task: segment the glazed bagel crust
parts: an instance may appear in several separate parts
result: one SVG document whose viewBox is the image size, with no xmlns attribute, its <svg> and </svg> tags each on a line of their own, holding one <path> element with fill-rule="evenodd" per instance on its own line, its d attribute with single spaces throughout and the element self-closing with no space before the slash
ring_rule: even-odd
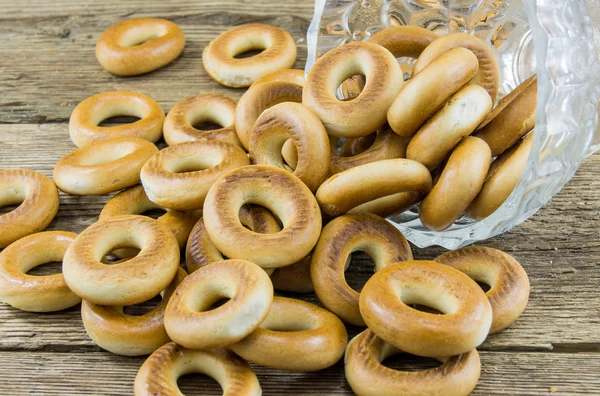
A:
<svg viewBox="0 0 600 396">
<path fill-rule="evenodd" d="M 316 192 L 316 197 L 323 212 L 331 216 L 337 216 L 345 213 L 356 207 L 374 200 L 396 194 L 408 192 L 414 195 L 417 199 L 428 193 L 431 189 L 431 176 L 428 170 L 421 164 L 415 161 L 404 159 L 391 159 L 378 161 L 355 167 L 334 175 L 325 181 Z"/>
<path fill-rule="evenodd" d="M 133 316 L 125 314 L 122 307 L 97 305 L 84 300 L 81 307 L 81 314 L 83 323 L 88 334 L 95 343 L 102 348 L 116 354 L 130 356 L 148 355 L 170 341 L 164 326 L 164 314 L 166 306 L 177 285 L 188 275 L 183 269 L 179 268 L 176 276 L 166 289 L 162 293 L 162 300 L 158 306 L 149 312 L 139 316 Z"/>
<path fill-rule="evenodd" d="M 22 310 L 33 312 L 47 312 L 63 310 L 79 303 L 81 299 L 69 289 L 62 274 L 39 276 L 27 275 L 28 271 L 42 264 L 54 261 L 62 261 L 65 252 L 77 235 L 71 232 L 51 231 L 29 235 L 13 243 L 0 253 L 0 301 Z"/>
<path fill-rule="evenodd" d="M 467 352 L 480 345 L 488 335 L 492 320 L 492 312 L 489 301 L 480 287 L 466 275 L 457 270 L 432 261 L 413 261 L 398 262 L 377 272 L 367 281 L 360 295 L 360 312 L 367 325 L 378 337 L 402 350 L 415 355 L 431 357 L 460 355 Z M 444 314 L 438 315 L 411 308 L 410 304 L 420 304 L 434 308 Z"/>
<path fill-rule="evenodd" d="M 198 373 L 207 375 L 215 379 L 223 389 L 223 396 L 260 396 L 262 392 L 257 378 L 247 363 L 228 350 L 218 349 L 199 351 L 184 348 L 171 342 L 156 350 L 141 367 L 135 379 L 134 392 L 135 396 L 153 396 L 157 395 L 172 396 L 181 396 L 182 394 L 177 384 L 177 379 L 185 374 Z"/>
<path fill-rule="evenodd" d="M 404 192 L 387 196 L 370 201 L 355 207 L 347 212 L 347 214 L 353 214 L 370 213 L 384 218 L 401 213 L 409 209 L 420 200 L 421 200 L 422 196 L 409 192 Z"/>
<path fill-rule="evenodd" d="M 368 41 L 374 43 L 381 45 L 393 54 L 395 58 L 409 57 L 412 58 L 418 58 L 425 49 L 435 40 L 439 37 L 437 34 L 427 29 L 416 26 L 396 26 L 383 29 L 372 36 Z"/>
<path fill-rule="evenodd" d="M 110 140 L 96 142 L 95 144 L 83 147 L 63 156 L 55 166 L 54 171 L 54 180 L 60 189 L 72 195 L 96 195 L 105 194 L 123 189 L 138 184 L 140 180 L 140 171 L 144 165 L 158 150 L 155 145 L 145 140 L 136 138 L 119 138 Z"/>
<path fill-rule="evenodd" d="M 493 102 L 495 102 L 500 82 L 500 72 L 496 56 L 489 46 L 476 36 L 464 33 L 452 33 L 438 38 L 427 47 L 418 58 L 413 70 L 413 77 L 422 71 L 436 59 L 454 48 L 461 47 L 471 51 L 476 55 L 479 65 L 479 69 L 472 82 L 481 86 L 488 92 Z"/>
<path fill-rule="evenodd" d="M 486 293 L 491 305 L 493 317 L 490 335 L 506 328 L 516 321 L 525 309 L 529 299 L 530 285 L 527 274 L 520 264 L 511 256 L 497 249 L 475 246 L 471 246 L 454 251 L 447 252 L 434 260 L 452 267 L 466 274 L 474 280 L 488 284 L 491 288 Z"/>
<path fill-rule="evenodd" d="M 457 356 L 449 357 L 437 357 L 443 364 L 438 367 L 420 371 L 400 371 L 389 368 L 380 363 L 388 357 L 402 352 L 376 336 L 371 330 L 367 329 L 352 339 L 348 345 L 345 356 L 345 375 L 353 391 L 359 396 L 394 396 L 401 395 L 418 396 L 423 394 L 441 396 L 466 396 L 474 389 L 479 379 L 481 367 L 479 356 L 476 349 Z"/>
<path fill-rule="evenodd" d="M 99 305 L 123 306 L 136 304 L 149 300 L 166 288 L 176 275 L 179 264 L 179 247 L 173 234 L 166 226 L 148 217 L 132 215 L 111 218 L 94 224 L 82 232 L 69 247 L 63 260 L 63 274 L 70 289 L 84 299 Z M 107 265 L 101 262 L 105 254 L 116 248 L 135 247 L 141 249 L 138 255 L 124 262 Z"/>
<path fill-rule="evenodd" d="M 262 24 L 248 24 L 235 27 L 221 34 L 204 49 L 202 59 L 206 71 L 216 82 L 229 87 L 248 87 L 256 80 L 273 72 L 290 68 L 296 60 L 296 45 L 291 35 L 284 30 L 276 27 Z M 263 50 L 260 54 L 247 58 L 234 58 L 238 55 L 251 50 Z"/>
<path fill-rule="evenodd" d="M 241 143 L 237 136 L 234 125 L 234 118 L 236 106 L 236 102 L 225 95 L 217 94 L 201 94 L 196 96 L 190 97 L 180 102 L 173 107 L 166 116 L 163 128 L 164 138 L 168 145 L 172 145 L 199 140 L 216 140 L 236 145 L 241 147 Z M 203 122 L 212 122 L 221 126 L 221 128 L 213 130 L 200 130 L 192 126 Z"/>
<path fill-rule="evenodd" d="M 336 48 L 328 52 L 318 59 L 308 74 L 302 100 L 303 104 L 315 112 L 322 121 L 329 134 L 338 137 L 357 137 L 367 135 L 382 127 L 386 122 L 386 112 L 403 85 L 403 78 L 401 69 L 394 56 L 387 50 L 379 45 L 366 42 L 353 42 Z M 336 98 L 336 90 L 347 78 L 361 74 L 366 76 L 366 85 L 357 97 L 348 101 L 342 101 Z"/>
<path fill-rule="evenodd" d="M 476 73 L 478 69 L 477 57 L 469 50 L 462 48 L 455 48 L 436 59 L 420 73 L 413 77 L 399 93 L 387 111 L 387 119 L 392 129 L 401 136 L 412 137 L 418 130 L 439 108 L 446 100 L 466 84 Z"/>
<path fill-rule="evenodd" d="M 167 20 L 156 18 L 135 18 L 115 24 L 105 31 L 99 38 L 96 45 L 96 56 L 101 65 L 108 71 L 116 75 L 129 76 L 147 73 L 163 67 L 178 57 L 184 49 L 185 43 L 185 37 L 183 31 L 174 23 Z"/>
<path fill-rule="evenodd" d="M 305 74 L 304 70 L 294 69 L 285 69 L 268 74 L 256 80 L 251 86 L 252 86 L 268 82 L 282 82 L 294 84 L 299 86 L 304 87 L 306 80 Z"/>
<path fill-rule="evenodd" d="M 79 147 L 86 146 L 99 141 L 117 138 L 139 138 L 154 142 L 158 141 L 162 135 L 162 128 L 165 117 L 164 111 L 157 102 L 148 96 L 136 92 L 120 91 L 102 93 L 89 97 L 77 105 L 71 115 L 69 123 L 69 130 L 72 141 Z M 115 116 L 134 116 L 141 119 L 132 123 L 115 126 L 98 126 L 102 121 Z"/>
<path fill-rule="evenodd" d="M 148 198 L 153 202 L 161 206 L 177 210 L 193 210 L 202 208 L 205 198 L 211 186 L 222 176 L 230 170 L 251 164 L 244 150 L 231 144 L 217 141 L 201 140 L 167 147 L 148 160 L 142 168 L 140 177 Z"/>
<path fill-rule="evenodd" d="M 293 174 L 305 183 L 310 190 L 314 192 L 327 177 L 330 159 L 330 144 L 327 132 L 318 117 L 310 110 L 301 104 L 289 102 L 278 104 L 264 111 L 254 125 L 250 140 L 250 161 L 254 164 L 270 165 L 285 169 L 285 163 L 282 156 L 282 150 L 284 143 L 290 139 L 294 144 L 298 158 L 296 162 Z"/>
<path fill-rule="evenodd" d="M 223 260 L 200 268 L 186 278 L 177 288 L 175 293 L 168 302 L 165 314 L 165 327 L 170 338 L 182 346 L 193 349 L 208 349 L 224 347 L 239 341 L 254 331 L 263 321 L 267 315 L 273 299 L 273 286 L 265 271 L 251 262 L 243 260 Z M 226 303 L 215 309 L 209 309 L 213 303 L 224 298 L 230 299 Z"/>
<path fill-rule="evenodd" d="M 256 165 L 235 169 L 218 180 L 211 188 L 206 199 L 203 210 L 206 229 L 211 239 L 220 251 L 230 258 L 245 258 L 265 268 L 276 268 L 292 264 L 306 257 L 315 245 L 320 235 L 322 223 L 321 214 L 316 200 L 306 185 L 292 174 L 284 170 L 268 166 Z M 249 203 L 260 205 L 270 209 L 283 224 L 283 229 L 279 232 L 271 234 L 258 234 L 243 227 L 240 223 L 238 216 L 240 208 Z"/>
<path fill-rule="evenodd" d="M 409 260 L 413 258 L 410 246 L 400 231 L 380 217 L 370 214 L 359 215 L 344 215 L 333 220 L 324 227 L 319 240 L 313 252 L 310 272 L 316 294 L 325 307 L 347 323 L 357 326 L 366 326 L 359 309 L 359 293 L 350 287 L 345 278 L 345 268 L 350 259 L 353 252 L 362 251 L 368 254 L 374 262 L 376 272 L 396 262 Z"/>
<path fill-rule="evenodd" d="M 43 230 L 50 224 L 58 211 L 59 205 L 59 197 L 57 188 L 51 180 L 42 174 L 28 170 L 5 170 L 0 172 L 0 207 L 19 204 L 17 208 L 7 213 L 0 215 L 0 249 L 5 247 L 17 240 L 26 236 Z"/>
</svg>

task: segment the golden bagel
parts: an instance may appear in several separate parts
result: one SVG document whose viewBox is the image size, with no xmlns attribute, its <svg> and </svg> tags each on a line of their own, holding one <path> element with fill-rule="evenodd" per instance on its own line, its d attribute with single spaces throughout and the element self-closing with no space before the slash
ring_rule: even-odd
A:
<svg viewBox="0 0 600 396">
<path fill-rule="evenodd" d="M 394 26 L 382 30 L 370 37 L 368 41 L 382 46 L 391 52 L 395 58 L 409 57 L 417 59 L 425 49 L 434 41 L 439 37 L 436 33 L 424 28 L 416 26 Z"/>
<path fill-rule="evenodd" d="M 304 87 L 306 80 L 305 74 L 304 70 L 294 69 L 287 69 L 283 70 L 280 70 L 266 75 L 256 80 L 251 86 L 260 84 L 268 82 L 283 82 L 290 83 Z"/>
</svg>

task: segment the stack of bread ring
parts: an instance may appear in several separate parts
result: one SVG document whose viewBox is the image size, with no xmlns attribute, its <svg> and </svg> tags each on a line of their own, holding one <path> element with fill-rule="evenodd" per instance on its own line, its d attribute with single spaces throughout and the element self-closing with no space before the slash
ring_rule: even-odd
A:
<svg viewBox="0 0 600 396">
<path fill-rule="evenodd" d="M 136 395 L 178 395 L 177 377 L 190 372 L 201 372 L 217 379 L 227 395 L 261 395 L 260 385 L 247 361 L 267 367 L 295 371 L 316 371 L 332 366 L 345 354 L 346 379 L 358 395 L 468 394 L 479 380 L 480 364 L 476 349 L 489 335 L 511 325 L 526 308 L 530 285 L 524 269 L 511 256 L 492 248 L 472 247 L 444 254 L 433 261 L 416 261 L 403 234 L 383 218 L 405 211 L 420 201 L 421 222 L 435 231 L 447 228 L 465 212 L 475 219 L 483 219 L 498 208 L 517 184 L 530 151 L 535 120 L 536 79 L 532 76 L 492 108 L 498 94 L 499 74 L 494 55 L 479 38 L 461 33 L 440 37 L 419 27 L 393 27 L 373 35 L 368 42 L 349 43 L 322 55 L 308 74 L 290 68 L 296 60 L 296 45 L 287 31 L 270 26 L 251 23 L 222 33 L 203 50 L 204 69 L 215 81 L 228 87 L 249 87 L 237 103 L 224 95 L 200 94 L 176 104 L 167 115 L 151 97 L 133 92 L 106 92 L 86 99 L 73 110 L 68 128 L 77 150 L 61 158 L 54 170 L 54 180 L 28 170 L 0 171 L 0 206 L 22 204 L 0 218 L 0 300 L 24 311 L 42 312 L 62 310 L 80 303 L 84 327 L 94 342 L 112 353 L 131 356 L 150 354 L 134 381 Z M 96 50 L 98 61 L 111 73 L 125 76 L 146 73 L 166 65 L 181 54 L 186 40 L 178 26 L 162 19 L 144 18 L 120 22 L 101 35 Z M 67 194 L 80 195 L 119 193 L 109 199 L 96 222 L 79 234 L 45 230 L 59 209 L 57 186 Z M 442 361 L 442 366 L 418 372 L 401 372 L 382 366 L 382 360 L 401 351 Z M 344 274 L 356 250 L 371 256 L 376 272 L 358 293 L 347 284 Z M 62 261 L 63 274 L 33 277 L 26 272 L 48 261 Z M 163 300 L 152 311 L 140 316 L 127 315 L 123 308 L 159 297 Z M 275 295 L 275 291 L 316 294 L 324 308 L 304 301 Z M 99 126 L 103 120 L 119 115 L 137 116 L 141 120 L 120 126 Z M 417 58 L 410 80 L 405 83 L 399 57 Z M 349 342 L 345 324 L 366 328 Z M 200 130 L 193 127 L 202 122 L 216 122 L 220 129 Z M 358 89 L 343 85 L 347 79 L 360 75 Z M 156 219 L 143 215 L 158 208 L 166 212 Z M 253 49 L 263 52 L 244 59 L 238 55 Z M 163 137 L 168 146 L 159 151 L 155 143 Z M 351 96 L 346 100 L 337 96 L 340 88 Z M 491 286 L 486 294 L 476 282 Z M 185 249 L 185 271 L 179 256 Z"/>
</svg>

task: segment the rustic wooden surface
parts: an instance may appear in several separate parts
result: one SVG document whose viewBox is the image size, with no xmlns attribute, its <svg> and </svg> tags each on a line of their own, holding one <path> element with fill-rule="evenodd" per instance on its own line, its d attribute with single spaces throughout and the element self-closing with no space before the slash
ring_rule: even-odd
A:
<svg viewBox="0 0 600 396">
<path fill-rule="evenodd" d="M 113 90 L 133 90 L 151 95 L 167 110 L 183 98 L 203 92 L 221 92 L 237 99 L 243 91 L 223 88 L 210 79 L 201 67 L 201 51 L 211 39 L 231 26 L 252 22 L 268 23 L 287 29 L 299 43 L 299 55 L 296 67 L 302 67 L 306 54 L 303 37 L 312 14 L 312 0 L 278 0 L 275 5 L 267 0 L 249 1 L 186 0 L 175 3 L 155 1 L 30 1 L 0 0 L 0 153 L 0 169 L 30 168 L 51 176 L 55 162 L 75 147 L 69 140 L 67 124 L 71 110 L 78 102 L 95 93 Z M 482 244 L 510 252 L 523 264 L 529 275 L 532 287 L 530 303 L 522 318 L 508 330 L 490 337 L 481 347 L 482 375 L 475 394 L 600 394 L 600 186 L 597 175 L 600 164 L 600 154 L 586 160 L 571 183 L 534 217 L 511 232 Z M 101 350 L 86 336 L 77 307 L 55 314 L 30 314 L 0 303 L 0 395 L 33 394 L 82 394 L 119 395 L 131 393 L 134 376 L 143 359 L 119 357 Z M 110 75 L 99 66 L 94 55 L 95 40 L 106 27 L 122 19 L 146 16 L 164 17 L 179 23 L 186 35 L 187 43 L 183 56 L 167 67 L 144 76 L 121 78 Z M 352 394 L 343 376 L 343 364 L 339 364 L 320 373 L 295 374 L 255 367 L 265 395 Z M 95 221 L 107 197 L 71 197 L 61 193 L 61 209 L 49 229 L 80 232 Z M 220 394 L 219 386 L 205 377 L 195 376 L 181 383 L 185 394 Z M 354 262 L 347 275 L 352 284 L 362 284 L 372 271 L 363 256 Z M 439 248 L 415 250 L 416 258 L 433 258 L 442 252 Z M 401 360 L 395 359 L 391 366 L 404 367 Z M 311 294 L 305 297 L 317 304 L 315 296 Z"/>
</svg>

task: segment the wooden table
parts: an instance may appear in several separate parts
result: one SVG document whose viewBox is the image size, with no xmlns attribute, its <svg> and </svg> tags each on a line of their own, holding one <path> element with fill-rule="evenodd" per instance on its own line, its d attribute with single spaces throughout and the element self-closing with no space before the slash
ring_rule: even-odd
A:
<svg viewBox="0 0 600 396">
<path fill-rule="evenodd" d="M 60 157 L 75 148 L 69 139 L 67 123 L 73 107 L 88 96 L 105 91 L 130 90 L 149 94 L 167 110 L 184 98 L 200 93 L 220 92 L 237 99 L 243 91 L 223 88 L 209 78 L 202 67 L 201 52 L 210 40 L 234 25 L 255 22 L 275 25 L 287 29 L 299 42 L 299 56 L 295 67 L 302 68 L 306 58 L 305 34 L 312 14 L 313 0 L 184 0 L 176 2 L 139 0 L 121 1 L 67 0 L 45 1 L 0 0 L 0 169 L 29 168 L 51 176 L 53 166 Z M 535 216 L 509 233 L 481 244 L 505 250 L 515 256 L 528 272 L 532 287 L 529 306 L 519 321 L 508 330 L 490 337 L 480 348 L 483 372 L 475 394 L 600 394 L 600 189 L 597 173 L 600 165 L 600 154 L 586 160 L 571 183 Z M 91 342 L 82 326 L 78 306 L 55 314 L 31 314 L 0 304 L 0 395 L 33 394 L 131 394 L 134 376 L 144 359 L 115 356 L 103 351 Z M 169 66 L 148 75 L 129 78 L 115 77 L 103 70 L 95 59 L 94 46 L 99 34 L 113 23 L 129 18 L 151 16 L 167 18 L 179 24 L 186 34 L 187 44 L 183 55 Z M 255 367 L 265 395 L 334 394 L 352 394 L 343 374 L 343 363 L 317 373 L 291 373 Z M 61 193 L 61 209 L 49 229 L 80 232 L 95 221 L 108 197 L 71 197 Z M 203 376 L 192 376 L 181 383 L 186 394 L 220 394 L 219 385 Z M 357 285 L 365 281 L 371 269 L 362 257 L 347 276 Z M 415 250 L 416 258 L 433 258 L 443 251 L 438 248 Z M 394 367 L 406 367 L 406 360 L 395 358 L 390 364 Z M 307 299 L 317 302 L 313 294 Z"/>
</svg>

